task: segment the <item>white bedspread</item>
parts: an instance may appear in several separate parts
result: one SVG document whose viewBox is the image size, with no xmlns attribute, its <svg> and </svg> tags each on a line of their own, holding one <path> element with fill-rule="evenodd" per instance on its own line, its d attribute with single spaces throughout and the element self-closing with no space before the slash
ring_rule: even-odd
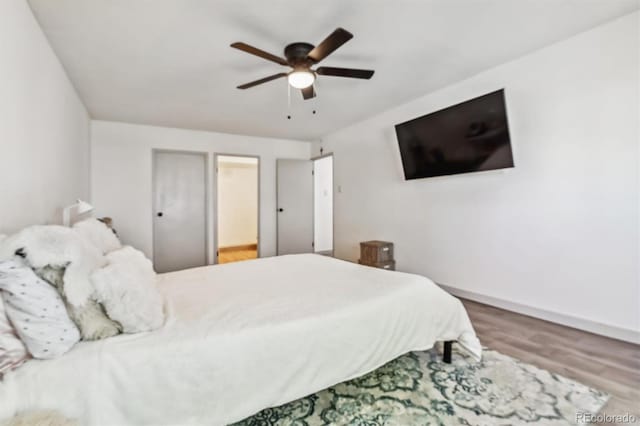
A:
<svg viewBox="0 0 640 426">
<path fill-rule="evenodd" d="M 366 373 L 406 352 L 431 348 L 436 341 L 457 340 L 479 359 L 481 348 L 462 304 L 424 277 L 370 268 L 317 255 L 293 255 L 183 271 L 159 276 L 161 290 L 167 298 L 168 322 L 162 329 L 148 333 L 119 336 L 102 341 L 82 343 L 57 360 L 31 361 L 6 377 L 0 384 L 0 420 L 20 410 L 37 409 L 56 409 L 89 425 L 221 425 L 240 420 L 266 407 L 279 405 Z"/>
</svg>

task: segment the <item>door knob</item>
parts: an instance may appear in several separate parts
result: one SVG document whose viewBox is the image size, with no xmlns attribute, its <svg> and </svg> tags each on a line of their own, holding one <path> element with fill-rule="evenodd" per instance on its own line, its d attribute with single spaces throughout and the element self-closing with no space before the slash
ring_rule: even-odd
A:
<svg viewBox="0 0 640 426">
<path fill-rule="evenodd" d="M 283 208 L 279 208 L 278 211 L 279 212 L 283 212 L 284 211 Z"/>
<path fill-rule="evenodd" d="M 163 212 L 158 212 L 157 215 L 158 217 L 162 217 L 163 216 Z"/>
</svg>

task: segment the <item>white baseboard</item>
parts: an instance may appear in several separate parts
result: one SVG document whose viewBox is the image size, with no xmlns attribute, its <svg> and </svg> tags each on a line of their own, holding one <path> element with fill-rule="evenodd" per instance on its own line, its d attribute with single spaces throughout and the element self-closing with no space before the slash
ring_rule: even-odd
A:
<svg viewBox="0 0 640 426">
<path fill-rule="evenodd" d="M 455 296 L 529 316 L 574 328 L 616 339 L 638 344 L 640 344 L 640 332 L 572 316 L 555 312 L 545 310 L 497 298 L 459 289 L 441 284 L 437 284 L 442 288 Z"/>
</svg>

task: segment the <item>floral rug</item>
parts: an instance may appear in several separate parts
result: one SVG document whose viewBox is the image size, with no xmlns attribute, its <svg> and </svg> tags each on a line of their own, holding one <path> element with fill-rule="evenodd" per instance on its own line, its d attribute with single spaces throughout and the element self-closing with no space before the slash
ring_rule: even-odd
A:
<svg viewBox="0 0 640 426">
<path fill-rule="evenodd" d="M 581 412 L 597 413 L 609 399 L 607 394 L 485 348 L 482 361 L 478 363 L 454 350 L 453 364 L 444 364 L 435 350 L 407 354 L 360 378 L 349 381 L 279 407 L 266 409 L 255 415 L 236 424 L 238 426 L 265 426 L 269 425 L 290 426 L 343 425 L 375 426 L 380 425 L 406 426 L 411 425 L 516 425 L 534 424 L 554 426 L 576 424 L 576 413 Z"/>
</svg>

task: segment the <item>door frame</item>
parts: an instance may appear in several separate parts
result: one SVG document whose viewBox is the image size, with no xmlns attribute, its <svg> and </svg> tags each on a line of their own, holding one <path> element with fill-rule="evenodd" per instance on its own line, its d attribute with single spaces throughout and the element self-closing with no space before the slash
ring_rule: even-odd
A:
<svg viewBox="0 0 640 426">
<path fill-rule="evenodd" d="M 333 151 L 328 153 L 313 157 L 310 160 L 313 162 L 328 157 L 332 157 L 332 247 L 330 256 L 334 258 L 335 252 L 335 192 L 335 157 Z M 314 199 L 313 197 L 314 209 L 313 220 L 314 234 L 315 236 L 315 190 L 314 192 Z M 314 174 L 314 180 L 315 178 L 315 167 L 313 168 Z M 315 246 L 314 248 L 314 253 L 321 253 L 319 252 L 315 252 Z M 315 237 L 314 242 L 315 244 Z"/>
<path fill-rule="evenodd" d="M 156 240 L 156 226 L 155 222 L 156 212 L 156 175 L 157 171 L 156 164 L 156 154 L 160 153 L 173 154 L 182 154 L 203 156 L 205 161 L 204 167 L 205 167 L 204 175 L 205 183 L 205 209 L 204 213 L 205 223 L 205 265 L 209 265 L 210 254 L 209 250 L 210 244 L 210 236 L 211 232 L 209 223 L 210 211 L 210 196 L 211 192 L 209 175 L 210 171 L 210 166 L 209 153 L 205 151 L 189 150 L 179 150 L 156 148 L 152 148 L 151 152 L 152 174 L 151 178 L 152 182 L 151 201 L 152 244 L 152 253 L 153 263 L 155 266 Z"/>
<path fill-rule="evenodd" d="M 213 190 L 211 191 L 213 203 L 213 228 L 215 235 L 213 238 L 213 264 L 218 264 L 218 253 L 219 247 L 218 240 L 219 238 L 218 227 L 218 157 L 233 157 L 254 158 L 258 160 L 257 169 L 257 250 L 256 252 L 257 258 L 261 258 L 261 207 L 261 174 L 262 160 L 260 155 L 240 154 L 229 154 L 217 152 L 213 154 L 213 167 L 210 167 L 213 175 Z M 210 231 L 207 235 L 211 235 Z"/>
</svg>

